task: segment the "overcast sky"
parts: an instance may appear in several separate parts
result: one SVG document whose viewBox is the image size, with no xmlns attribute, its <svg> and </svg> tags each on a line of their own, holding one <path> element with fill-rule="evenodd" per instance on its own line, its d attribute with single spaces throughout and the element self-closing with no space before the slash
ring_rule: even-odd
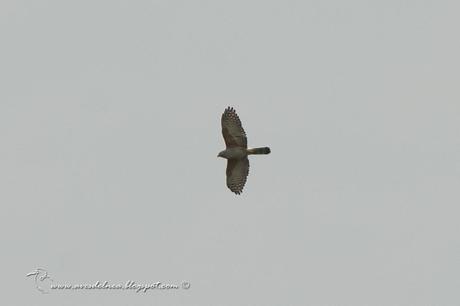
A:
<svg viewBox="0 0 460 306">
<path fill-rule="evenodd" d="M 2 260 L 1 292 L 6 305 L 354 305 L 458 305 L 460 301 L 460 74 L 459 3 L 455 1 L 367 1 L 361 0 L 265 1 L 246 0 L 218 1 L 0 0 L 0 184 Z M 224 148 L 219 118 L 227 106 L 234 106 L 242 120 L 250 146 L 270 146 L 273 154 L 251 157 L 251 170 L 243 195 L 235 196 L 225 185 L 225 160 L 215 157 Z M 125 290 L 52 290 L 43 295 L 26 274 L 38 268 L 46 269 L 53 280 L 38 282 L 45 288 L 51 284 L 138 283 L 191 284 L 190 289 L 150 290 L 143 294 Z"/>
</svg>

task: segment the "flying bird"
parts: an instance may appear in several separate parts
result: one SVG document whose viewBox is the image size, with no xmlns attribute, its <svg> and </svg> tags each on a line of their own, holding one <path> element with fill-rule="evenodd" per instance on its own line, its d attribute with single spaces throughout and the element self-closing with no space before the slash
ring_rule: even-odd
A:
<svg viewBox="0 0 460 306">
<path fill-rule="evenodd" d="M 271 151 L 269 147 L 247 148 L 247 137 L 240 120 L 236 112 L 232 107 L 228 107 L 224 112 L 221 119 L 222 131 L 223 137 L 226 145 L 226 149 L 220 152 L 217 156 L 227 159 L 226 180 L 227 187 L 236 194 L 240 194 L 243 190 L 245 184 L 249 173 L 249 162 L 248 155 L 259 154 L 269 154 Z"/>
</svg>

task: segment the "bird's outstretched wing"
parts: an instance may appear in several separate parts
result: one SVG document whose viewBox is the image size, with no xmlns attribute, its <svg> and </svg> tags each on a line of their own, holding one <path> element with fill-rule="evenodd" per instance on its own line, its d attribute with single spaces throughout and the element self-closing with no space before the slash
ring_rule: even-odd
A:
<svg viewBox="0 0 460 306">
<path fill-rule="evenodd" d="M 243 128 L 240 120 L 234 109 L 232 107 L 228 107 L 224 112 L 221 119 L 222 132 L 225 142 L 227 148 L 232 147 L 240 147 L 247 148 L 247 139 L 246 134 Z"/>
<path fill-rule="evenodd" d="M 244 186 L 247 180 L 247 177 L 249 173 L 249 161 L 247 157 L 241 159 L 229 159 L 227 162 L 227 167 L 226 171 L 227 183 L 228 188 L 233 192 L 239 195 L 243 190 Z"/>
</svg>

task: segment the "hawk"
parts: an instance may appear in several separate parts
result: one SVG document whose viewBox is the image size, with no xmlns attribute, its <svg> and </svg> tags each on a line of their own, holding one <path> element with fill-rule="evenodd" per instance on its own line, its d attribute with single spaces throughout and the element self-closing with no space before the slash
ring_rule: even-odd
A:
<svg viewBox="0 0 460 306">
<path fill-rule="evenodd" d="M 236 194 L 240 194 L 243 190 L 245 184 L 249 173 L 249 164 L 248 155 L 255 154 L 269 154 L 271 151 L 269 147 L 252 148 L 248 149 L 247 146 L 247 137 L 240 120 L 236 112 L 232 107 L 228 107 L 224 112 L 221 119 L 222 131 L 223 137 L 226 145 L 226 149 L 218 154 L 218 156 L 227 159 L 226 178 L 227 187 Z"/>
</svg>

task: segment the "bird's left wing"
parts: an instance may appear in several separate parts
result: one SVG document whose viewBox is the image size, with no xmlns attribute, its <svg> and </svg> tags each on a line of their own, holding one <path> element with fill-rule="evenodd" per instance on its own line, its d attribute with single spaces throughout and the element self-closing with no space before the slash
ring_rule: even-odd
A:
<svg viewBox="0 0 460 306">
<path fill-rule="evenodd" d="M 222 132 L 227 148 L 232 147 L 240 147 L 247 148 L 247 139 L 246 134 L 243 128 L 240 120 L 236 112 L 232 107 L 228 107 L 224 112 L 221 119 Z"/>
</svg>

